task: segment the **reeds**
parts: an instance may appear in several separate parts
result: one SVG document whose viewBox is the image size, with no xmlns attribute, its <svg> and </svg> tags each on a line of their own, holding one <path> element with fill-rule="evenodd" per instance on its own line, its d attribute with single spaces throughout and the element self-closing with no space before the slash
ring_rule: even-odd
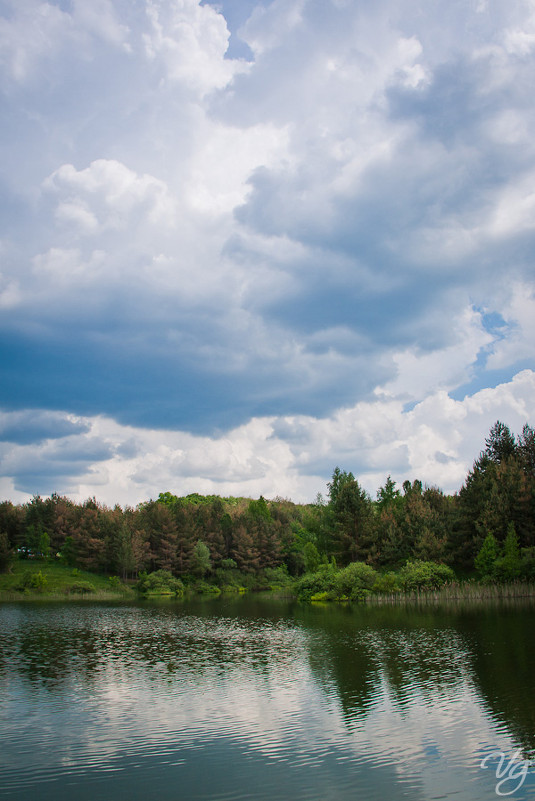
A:
<svg viewBox="0 0 535 801">
<path fill-rule="evenodd" d="M 471 601 L 477 602 L 500 601 L 515 601 L 521 599 L 535 599 L 535 583 L 517 581 L 505 584 L 488 584 L 480 583 L 474 580 L 451 582 L 436 590 L 424 590 L 407 592 L 383 593 L 371 594 L 365 597 L 367 603 L 380 603 L 403 604 L 409 602 L 425 603 Z"/>
</svg>

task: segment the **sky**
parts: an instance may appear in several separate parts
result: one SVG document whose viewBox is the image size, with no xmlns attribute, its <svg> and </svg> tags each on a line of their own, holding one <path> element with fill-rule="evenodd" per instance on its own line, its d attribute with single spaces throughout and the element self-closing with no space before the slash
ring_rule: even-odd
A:
<svg viewBox="0 0 535 801">
<path fill-rule="evenodd" d="M 389 474 L 397 482 L 417 479 L 455 493 L 498 418 L 518 434 L 526 422 L 535 425 L 535 0 L 239 0 L 0 0 L 0 498 L 18 503 L 55 492 L 73 499 L 135 505 L 163 492 L 282 497 L 305 503 L 324 493 L 335 466 L 353 473 L 373 497 Z"/>
</svg>

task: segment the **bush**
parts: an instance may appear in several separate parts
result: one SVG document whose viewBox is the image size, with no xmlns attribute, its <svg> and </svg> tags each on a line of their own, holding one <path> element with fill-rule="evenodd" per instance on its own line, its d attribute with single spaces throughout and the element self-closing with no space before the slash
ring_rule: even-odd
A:
<svg viewBox="0 0 535 801">
<path fill-rule="evenodd" d="M 173 576 L 169 571 L 163 570 L 158 570 L 147 575 L 146 573 L 140 574 L 137 584 L 138 589 L 142 594 L 161 595 L 175 595 L 179 596 L 183 595 L 184 590 L 184 586 L 181 580 Z"/>
<path fill-rule="evenodd" d="M 241 585 L 241 574 L 237 567 L 237 563 L 231 558 L 221 560 L 220 564 L 214 571 L 214 581 L 221 589 L 228 588 L 236 590 Z"/>
<path fill-rule="evenodd" d="M 286 587 L 291 584 L 291 579 L 288 573 L 286 566 L 282 565 L 274 568 L 265 568 L 264 574 L 270 587 L 276 586 L 277 587 Z"/>
<path fill-rule="evenodd" d="M 220 587 L 210 584 L 202 579 L 199 579 L 192 584 L 191 587 L 195 593 L 207 595 L 218 595 L 221 591 Z"/>
<path fill-rule="evenodd" d="M 81 595 L 93 593 L 96 591 L 94 585 L 88 581 L 82 580 L 78 580 L 80 581 L 73 582 L 70 586 L 66 588 L 66 593 L 71 594 L 79 594 Z"/>
<path fill-rule="evenodd" d="M 298 579 L 295 585 L 296 594 L 299 600 L 310 601 L 312 597 L 320 593 L 333 593 L 335 586 L 336 569 L 331 565 L 322 565 L 319 570 L 313 573 L 306 573 Z"/>
<path fill-rule="evenodd" d="M 334 589 L 337 598 L 346 597 L 351 600 L 361 600 L 369 593 L 376 582 L 378 575 L 370 565 L 363 562 L 353 562 L 338 572 L 335 579 L 335 585 Z"/>
<path fill-rule="evenodd" d="M 521 558 L 522 578 L 531 581 L 535 580 L 535 547 L 530 547 L 521 549 Z"/>
<path fill-rule="evenodd" d="M 378 576 L 372 588 L 372 592 L 377 593 L 391 594 L 400 592 L 399 581 L 397 575 L 392 572 L 391 572 Z"/>
<path fill-rule="evenodd" d="M 16 585 L 15 589 L 21 591 L 30 591 L 43 592 L 48 583 L 47 577 L 40 572 L 36 573 L 33 573 L 27 570 L 23 575 L 18 585 Z"/>
<path fill-rule="evenodd" d="M 453 571 L 449 566 L 428 561 L 418 561 L 407 561 L 406 565 L 399 571 L 399 579 L 402 589 L 406 592 L 426 590 L 434 590 L 439 588 L 450 582 L 455 580 L 455 575 Z"/>
</svg>

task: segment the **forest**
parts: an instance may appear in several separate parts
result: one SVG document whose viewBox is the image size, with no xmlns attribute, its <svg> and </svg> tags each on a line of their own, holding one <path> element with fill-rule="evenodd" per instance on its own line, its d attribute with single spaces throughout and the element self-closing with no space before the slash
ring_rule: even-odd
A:
<svg viewBox="0 0 535 801">
<path fill-rule="evenodd" d="M 399 488 L 389 475 L 373 500 L 352 473 L 335 467 L 325 498 L 319 495 L 313 504 L 297 504 L 279 497 L 271 500 L 197 495 L 177 496 L 168 491 L 134 508 L 108 507 L 91 498 L 80 504 L 56 494 L 46 498 L 35 496 L 28 503 L 16 505 L 7 500 L 0 503 L 0 571 L 8 571 L 14 559 L 54 559 L 68 566 L 132 581 L 164 570 L 180 582 L 205 581 L 217 586 L 252 585 L 261 577 L 279 581 L 285 576 L 298 580 L 309 595 L 326 584 L 316 583 L 309 577 L 335 569 L 355 570 L 354 563 L 361 564 L 362 575 L 384 576 L 409 564 L 435 563 L 463 577 L 473 575 L 493 581 L 535 580 L 535 431 L 527 423 L 516 437 L 505 423 L 495 422 L 482 449 L 458 492 L 450 496 L 420 480 L 406 481 Z"/>
</svg>

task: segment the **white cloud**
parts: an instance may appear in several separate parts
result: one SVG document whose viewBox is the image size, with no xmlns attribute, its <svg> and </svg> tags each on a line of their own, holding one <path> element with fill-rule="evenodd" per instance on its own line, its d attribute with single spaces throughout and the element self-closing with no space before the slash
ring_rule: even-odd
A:
<svg viewBox="0 0 535 801">
<path fill-rule="evenodd" d="M 202 437 L 179 431 L 160 431 L 123 426 L 108 418 L 66 418 L 65 425 L 81 425 L 89 431 L 36 445 L 10 445 L 2 457 L 2 476 L 28 496 L 41 491 L 39 475 L 47 476 L 47 485 L 78 500 L 94 495 L 106 503 L 134 504 L 167 490 L 182 495 L 192 492 L 273 497 L 278 495 L 298 501 L 312 501 L 318 491 L 322 493 L 335 465 L 353 472 L 373 497 L 389 473 L 398 483 L 416 478 L 452 493 L 459 489 L 496 418 L 508 423 L 514 433 L 520 431 L 524 423 L 535 419 L 535 373 L 527 370 L 495 388 L 482 390 L 457 402 L 444 391 L 435 392 L 407 413 L 398 399 L 363 402 L 322 419 L 301 416 L 257 418 L 220 436 Z M 3 425 L 14 425 L 13 412 L 3 414 Z"/>
<path fill-rule="evenodd" d="M 451 390 L 467 382 L 472 378 L 471 371 L 480 352 L 493 341 L 493 337 L 483 329 L 480 314 L 472 309 L 467 309 L 458 318 L 451 321 L 451 337 L 453 343 L 444 348 L 429 351 L 409 349 L 392 355 L 392 359 L 396 366 L 397 374 L 395 379 L 378 389 L 378 393 L 411 400 L 421 399 L 434 391 Z"/>
<path fill-rule="evenodd" d="M 45 286 L 52 280 L 54 291 L 73 284 L 78 287 L 104 280 L 108 271 L 104 251 L 94 251 L 86 262 L 78 249 L 70 249 L 52 248 L 47 253 L 36 256 L 33 261 L 33 271 L 35 276 L 42 278 Z"/>
<path fill-rule="evenodd" d="M 114 7 L 109 0 L 73 0 L 72 9 L 64 10 L 59 3 L 40 0 L 6 0 L 4 13 L 0 18 L 0 62 L 5 68 L 4 78 L 8 77 L 20 84 L 30 84 L 34 81 L 41 81 L 44 73 L 51 80 L 50 67 L 68 53 L 75 53 L 89 59 L 92 50 L 91 41 L 93 37 L 115 47 L 119 47 L 128 53 L 132 49 L 128 41 L 129 27 L 119 22 Z"/>
<path fill-rule="evenodd" d="M 303 21 L 302 12 L 307 0 L 274 0 L 267 5 L 258 5 L 254 10 L 249 19 L 239 32 L 241 38 L 246 42 L 257 57 L 269 50 L 278 47 L 292 30 Z"/>
<path fill-rule="evenodd" d="M 201 212 L 221 214 L 230 212 L 245 201 L 250 188 L 247 182 L 252 172 L 259 167 L 280 164 L 286 155 L 287 147 L 287 131 L 271 125 L 259 125 L 244 129 L 227 125 L 218 124 L 206 119 L 198 131 L 196 151 L 191 160 L 188 178 L 185 189 L 186 197 L 193 208 Z"/>
<path fill-rule="evenodd" d="M 22 295 L 19 284 L 16 280 L 9 280 L 8 278 L 4 278 L 0 271 L 0 308 L 5 309 L 11 308 L 17 306 L 20 302 Z"/>
<path fill-rule="evenodd" d="M 127 41 L 130 31 L 128 26 L 120 23 L 117 18 L 114 7 L 111 0 L 73 0 L 73 18 L 78 26 L 104 39 L 113 45 L 122 46 L 127 52 L 131 52 L 131 47 Z"/>
<path fill-rule="evenodd" d="M 73 32 L 72 18 L 55 5 L 37 0 L 26 0 L 22 3 L 11 0 L 8 4 L 10 14 L 0 18 L 0 62 L 15 81 L 22 82 L 32 76 L 40 61 L 56 53 L 59 48 Z"/>
<path fill-rule="evenodd" d="M 162 222 L 167 225 L 172 225 L 177 208 L 165 182 L 147 174 L 139 175 L 118 161 L 106 159 L 98 159 L 82 170 L 76 170 L 72 164 L 64 164 L 44 181 L 43 189 L 58 192 L 64 199 L 59 203 L 57 214 L 59 219 L 81 223 L 81 228 L 93 232 L 98 224 L 104 228 L 123 228 L 128 225 L 131 214 L 135 211 L 141 209 L 145 212 L 148 224 Z"/>
<path fill-rule="evenodd" d="M 510 236 L 535 229 L 535 173 L 523 175 L 519 180 L 507 184 L 499 194 L 489 222 L 490 233 L 496 237 Z"/>
<path fill-rule="evenodd" d="M 238 60 L 224 59 L 228 46 L 229 34 L 224 17 L 209 5 L 199 5 L 198 0 L 147 0 L 147 12 L 151 27 L 150 33 L 144 34 L 145 49 L 149 59 L 156 62 L 161 61 L 165 69 L 165 78 L 173 82 L 179 82 L 202 97 L 210 92 L 227 86 L 235 75 L 247 69 L 247 64 Z"/>
<path fill-rule="evenodd" d="M 496 342 L 488 360 L 488 367 L 492 369 L 499 369 L 516 362 L 533 357 L 533 346 L 535 342 L 535 292 L 533 286 L 515 281 L 511 288 L 509 296 L 500 310 L 509 330 L 506 337 Z"/>
</svg>

